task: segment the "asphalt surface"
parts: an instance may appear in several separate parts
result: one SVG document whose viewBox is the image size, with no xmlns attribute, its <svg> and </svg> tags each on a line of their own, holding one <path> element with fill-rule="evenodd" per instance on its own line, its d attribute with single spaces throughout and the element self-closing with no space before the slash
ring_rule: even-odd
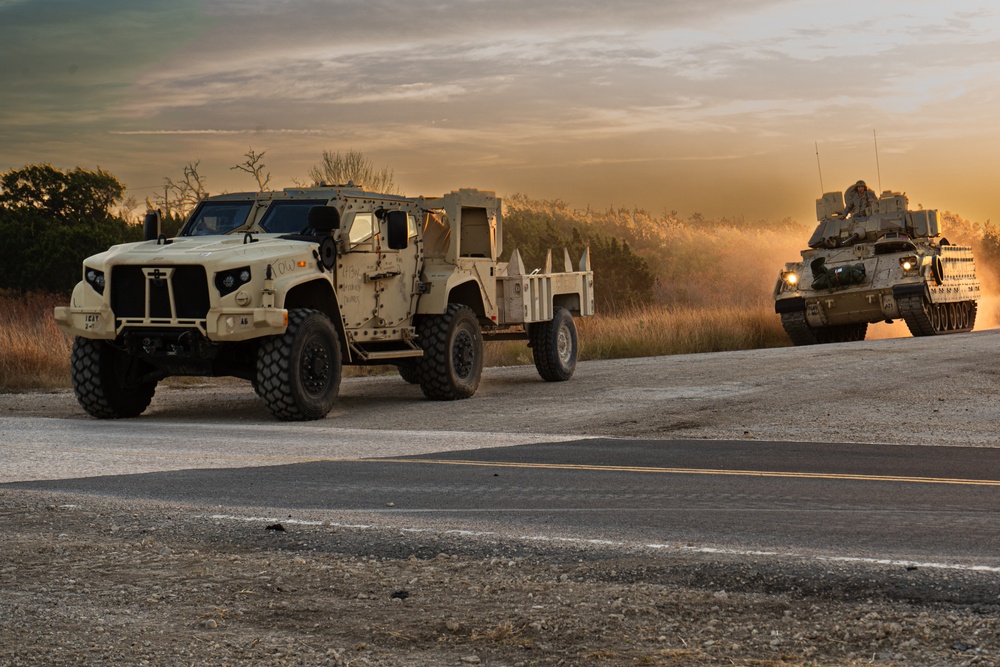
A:
<svg viewBox="0 0 1000 667">
<path fill-rule="evenodd" d="M 234 468 L 189 469 L 8 483 L 1 487 L 148 499 L 213 508 L 214 512 L 282 509 L 292 514 L 348 516 L 352 513 L 378 514 L 398 525 L 433 522 L 439 529 L 619 541 L 634 544 L 722 549 L 951 563 L 1000 568 L 1000 536 L 995 529 L 1000 513 L 1000 449 L 982 448 L 743 441 L 640 440 L 603 438 L 422 454 L 400 458 L 328 460 Z"/>
</svg>

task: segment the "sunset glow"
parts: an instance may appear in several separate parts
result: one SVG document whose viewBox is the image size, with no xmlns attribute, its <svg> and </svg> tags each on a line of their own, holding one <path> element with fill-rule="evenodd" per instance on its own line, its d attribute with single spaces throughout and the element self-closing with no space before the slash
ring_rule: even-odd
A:
<svg viewBox="0 0 1000 667">
<path fill-rule="evenodd" d="M 822 3 L 816 0 L 575 2 L 526 0 L 484 2 L 191 0 L 141 5 L 121 0 L 0 0 L 0 169 L 47 161 L 62 168 L 99 166 L 119 176 L 140 200 L 197 159 L 211 193 L 253 189 L 254 181 L 232 168 L 250 147 L 261 152 L 278 188 L 304 182 L 323 150 L 360 150 L 376 163 L 394 168 L 396 181 L 409 194 L 436 194 L 463 186 L 565 201 L 576 208 L 634 207 L 715 217 L 794 218 L 810 226 L 821 184 L 815 149 L 818 144 L 824 190 L 842 189 L 861 177 L 874 186 L 908 192 L 911 202 L 981 220 L 1000 218 L 1000 199 L 992 179 L 1000 170 L 1000 12 L 993 3 L 907 1 Z"/>
</svg>

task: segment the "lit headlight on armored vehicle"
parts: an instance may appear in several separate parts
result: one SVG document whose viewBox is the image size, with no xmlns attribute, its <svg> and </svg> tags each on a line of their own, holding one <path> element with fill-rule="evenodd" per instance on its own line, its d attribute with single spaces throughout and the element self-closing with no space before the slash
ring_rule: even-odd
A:
<svg viewBox="0 0 1000 667">
<path fill-rule="evenodd" d="M 798 283 L 799 279 L 798 274 L 792 271 L 788 271 L 781 274 L 782 279 L 788 286 L 792 287 L 796 287 Z"/>
<path fill-rule="evenodd" d="M 105 272 L 87 267 L 86 266 L 84 274 L 85 281 L 99 294 L 103 295 L 105 286 Z"/>
<path fill-rule="evenodd" d="M 919 262 L 917 257 L 913 256 L 906 256 L 899 259 L 901 267 L 905 272 L 914 271 L 919 267 Z"/>
<path fill-rule="evenodd" d="M 226 296 L 251 280 L 252 276 L 250 267 L 242 267 L 217 273 L 215 277 L 215 284 L 221 296 Z"/>
</svg>

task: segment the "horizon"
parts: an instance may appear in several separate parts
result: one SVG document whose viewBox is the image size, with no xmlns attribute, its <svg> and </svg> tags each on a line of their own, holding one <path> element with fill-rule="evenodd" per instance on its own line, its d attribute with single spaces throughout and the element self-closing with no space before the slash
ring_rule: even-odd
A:
<svg viewBox="0 0 1000 667">
<path fill-rule="evenodd" d="M 6 93 L 0 107 L 0 169 L 47 163 L 62 169 L 101 167 L 118 177 L 141 202 L 197 159 L 210 193 L 255 190 L 254 178 L 233 169 L 250 149 L 261 153 L 274 190 L 304 182 L 324 151 L 359 150 L 376 165 L 392 168 L 397 185 L 408 195 L 436 195 L 466 186 L 564 203 L 575 209 L 641 208 L 655 215 L 676 210 L 679 217 L 815 220 L 814 201 L 824 191 L 842 190 L 860 178 L 877 190 L 906 191 L 912 204 L 985 222 L 1000 208 L 1000 198 L 987 179 L 1000 167 L 1000 130 L 993 118 L 1000 92 L 1000 10 L 984 2 L 847 2 L 832 8 L 815 0 L 738 2 L 734 0 L 605 3 L 509 0 L 483 4 L 390 0 L 371 3 L 306 0 L 293 4 L 187 0 L 142 10 L 123 0 L 0 0 L 0 73 Z"/>
</svg>

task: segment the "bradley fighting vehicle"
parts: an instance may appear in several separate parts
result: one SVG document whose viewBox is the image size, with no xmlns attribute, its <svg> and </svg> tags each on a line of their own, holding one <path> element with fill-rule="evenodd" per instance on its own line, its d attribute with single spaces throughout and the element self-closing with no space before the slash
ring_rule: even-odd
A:
<svg viewBox="0 0 1000 667">
<path fill-rule="evenodd" d="M 578 344 L 574 317 L 594 314 L 593 275 L 587 250 L 575 269 L 565 250 L 562 270 L 553 271 L 550 251 L 546 267 L 529 273 L 516 250 L 507 263 L 498 261 L 502 248 L 501 201 L 492 192 L 464 189 L 438 197 L 406 197 L 371 193 L 352 186 L 323 186 L 271 192 L 220 195 L 201 201 L 174 239 L 160 235 L 158 214 L 146 214 L 146 241 L 118 246 L 84 260 L 82 281 L 74 288 L 71 305 L 54 311 L 60 329 L 76 336 L 71 359 L 73 384 L 78 401 L 90 415 L 100 418 L 133 417 L 147 409 L 159 380 L 171 376 L 233 376 L 249 380 L 272 413 L 280 420 L 319 419 L 332 409 L 339 389 L 342 364 L 393 364 L 430 399 L 451 400 L 473 396 L 481 380 L 484 338 L 528 340 L 540 376 L 547 381 L 568 380 L 576 367 Z"/>
<path fill-rule="evenodd" d="M 786 264 L 774 287 L 775 310 L 794 345 L 864 340 L 869 323 L 903 319 L 914 337 L 971 331 L 974 326 L 980 292 L 971 247 L 952 245 L 941 235 L 940 218 L 936 210 L 909 210 L 906 195 L 885 190 L 874 204 L 859 215 L 845 216 L 842 192 L 825 193 L 816 203 L 818 225 L 800 261 Z"/>
</svg>

